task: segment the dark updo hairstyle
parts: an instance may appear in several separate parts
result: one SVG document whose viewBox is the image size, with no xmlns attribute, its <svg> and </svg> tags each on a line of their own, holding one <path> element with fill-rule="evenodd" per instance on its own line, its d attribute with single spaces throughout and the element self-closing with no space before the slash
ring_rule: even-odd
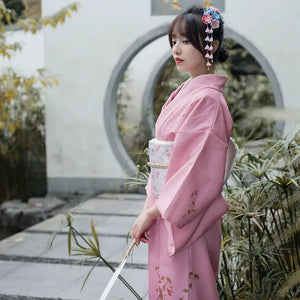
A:
<svg viewBox="0 0 300 300">
<path fill-rule="evenodd" d="M 204 9 L 202 6 L 194 5 L 188 9 L 184 12 L 178 15 L 172 22 L 169 27 L 169 42 L 172 49 L 172 37 L 174 33 L 184 36 L 190 41 L 193 46 L 201 52 L 204 57 L 205 53 L 204 46 L 205 48 L 205 39 L 207 35 L 205 31 L 207 27 L 202 20 Z M 218 61 L 221 62 L 225 62 L 229 56 L 227 51 L 223 48 L 224 30 L 224 23 L 222 19 L 219 20 L 219 28 L 213 29 L 213 40 L 219 40 L 219 46 L 213 55 L 214 62 Z"/>
</svg>

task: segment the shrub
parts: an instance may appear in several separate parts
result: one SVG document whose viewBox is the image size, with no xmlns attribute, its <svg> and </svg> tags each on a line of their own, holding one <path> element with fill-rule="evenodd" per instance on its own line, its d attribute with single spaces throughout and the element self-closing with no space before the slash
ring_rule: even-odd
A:
<svg viewBox="0 0 300 300">
<path fill-rule="evenodd" d="M 222 230 L 224 239 L 221 252 L 220 273 L 218 282 L 221 299 L 294 299 L 300 296 L 300 278 L 299 274 L 300 258 L 300 246 L 299 205 L 300 191 L 299 187 L 300 177 L 300 135 L 289 139 L 266 140 L 263 149 L 257 153 L 241 152 L 232 173 L 232 183 L 225 191 L 225 199 L 229 202 L 230 210 L 223 221 Z"/>
<path fill-rule="evenodd" d="M 10 69 L 0 74 L 0 172 L 1 176 L 0 187 L 0 202 L 15 197 L 26 199 L 34 193 L 39 196 L 46 193 L 45 137 L 44 120 L 44 104 L 41 99 L 41 92 L 44 87 L 51 86 L 58 83 L 58 79 L 47 76 L 44 70 L 38 70 L 37 73 L 31 76 L 23 76 Z M 40 29 L 46 26 L 56 27 L 60 23 L 65 23 L 66 16 L 71 17 L 70 11 L 77 11 L 77 4 L 71 4 L 52 15 L 40 19 L 28 18 L 22 18 L 23 7 L 21 7 L 22 1 L 0 1 L 0 56 L 10 59 L 13 54 L 17 51 L 21 51 L 22 47 L 18 42 L 10 43 L 6 42 L 6 36 L 5 31 L 9 25 L 11 30 L 22 30 L 30 32 L 34 34 Z"/>
</svg>

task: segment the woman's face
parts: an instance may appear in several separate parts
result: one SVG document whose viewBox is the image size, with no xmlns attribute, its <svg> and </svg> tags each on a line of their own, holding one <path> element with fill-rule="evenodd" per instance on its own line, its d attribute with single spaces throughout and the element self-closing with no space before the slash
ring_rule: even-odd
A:
<svg viewBox="0 0 300 300">
<path fill-rule="evenodd" d="M 179 72 L 186 72 L 190 73 L 191 77 L 193 78 L 199 75 L 207 73 L 206 68 L 206 61 L 201 52 L 193 46 L 189 40 L 185 36 L 173 33 L 172 36 L 172 51 L 173 57 L 175 61 Z"/>
</svg>

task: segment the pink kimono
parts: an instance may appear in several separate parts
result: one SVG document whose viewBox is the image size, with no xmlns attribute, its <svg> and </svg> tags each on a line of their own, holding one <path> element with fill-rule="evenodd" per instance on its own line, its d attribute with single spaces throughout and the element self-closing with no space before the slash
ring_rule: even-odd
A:
<svg viewBox="0 0 300 300">
<path fill-rule="evenodd" d="M 227 145 L 232 129 L 232 119 L 225 100 L 222 93 L 227 80 L 226 76 L 211 74 L 213 75 L 201 75 L 192 79 L 186 86 L 182 85 L 173 92 L 163 107 L 156 124 L 156 139 L 163 141 L 174 141 L 167 170 L 166 181 L 158 197 L 154 196 L 150 175 L 147 187 L 148 204 L 151 208 L 155 204 L 163 216 L 157 219 L 149 231 L 149 299 L 204 300 L 213 300 L 218 299 L 216 284 L 221 238 L 221 225 L 222 217 L 229 207 L 221 194 L 226 160 Z"/>
</svg>

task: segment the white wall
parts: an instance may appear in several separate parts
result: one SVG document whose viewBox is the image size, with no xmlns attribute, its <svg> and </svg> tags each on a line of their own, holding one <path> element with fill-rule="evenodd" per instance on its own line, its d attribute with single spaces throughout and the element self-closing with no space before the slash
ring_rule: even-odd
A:
<svg viewBox="0 0 300 300">
<path fill-rule="evenodd" d="M 38 32 L 37 34 L 33 35 L 30 33 L 26 33 L 23 31 L 12 31 L 8 29 L 8 30 L 5 34 L 8 44 L 17 42 L 21 44 L 22 50 L 17 52 L 11 56 L 11 59 L 0 57 L 1 72 L 9 68 L 13 68 L 17 72 L 24 75 L 29 76 L 33 74 L 36 70 L 44 67 L 44 51 L 43 36 L 42 32 Z"/>
<path fill-rule="evenodd" d="M 48 70 L 59 78 L 60 86 L 47 92 L 46 122 L 47 126 L 47 170 L 49 179 L 96 178 L 117 179 L 127 175 L 114 156 L 106 135 L 103 119 L 103 109 L 104 97 L 108 81 L 112 71 L 121 55 L 132 42 L 149 31 L 172 20 L 173 16 L 150 16 L 150 1 L 132 0 L 128 1 L 120 0 L 99 1 L 91 0 L 82 0 L 78 13 L 73 13 L 72 20 L 54 30 L 48 29 L 44 31 L 45 66 Z M 297 37 L 300 30 L 300 21 L 297 13 L 300 7 L 300 3 L 291 1 L 284 3 L 280 0 L 254 0 L 250 1 L 226 0 L 226 10 L 224 14 L 226 25 L 253 43 L 265 56 L 271 65 L 279 81 L 285 107 L 300 107 L 298 99 L 299 89 L 297 72 L 300 68 L 299 52 L 300 48 L 300 41 Z M 160 55 L 155 54 L 147 67 L 147 60 L 143 59 L 144 67 L 134 67 L 133 73 L 138 76 L 138 87 L 144 87 L 149 74 L 149 68 Z M 72 2 L 64 0 L 43 0 L 42 5 L 42 15 L 47 15 L 58 10 L 62 6 Z M 141 99 L 143 88 L 136 88 L 135 93 L 136 99 Z M 161 55 L 166 54 L 163 50 Z"/>
<path fill-rule="evenodd" d="M 83 0 L 80 6 L 79 12 L 73 14 L 72 20 L 54 30 L 50 29 L 44 30 L 45 42 L 45 67 L 58 77 L 60 83 L 60 87 L 47 91 L 48 100 L 46 112 L 47 136 L 47 167 L 48 177 L 66 177 L 95 178 L 99 177 L 112 178 L 121 178 L 127 176 L 113 156 L 105 131 L 103 119 L 103 100 L 107 83 L 112 70 L 123 51 L 137 38 L 142 34 L 168 20 L 170 18 L 156 17 L 150 20 L 150 5 L 139 1 L 131 1 L 129 5 L 125 5 L 123 0 L 98 1 L 90 0 Z M 43 1 L 42 6 L 43 15 L 48 15 L 71 1 L 51 0 L 53 1 Z"/>
<path fill-rule="evenodd" d="M 128 69 L 129 87 L 130 88 L 129 92 L 131 99 L 128 103 L 128 107 L 126 109 L 126 118 L 129 128 L 137 124 L 142 121 L 142 98 L 147 84 L 150 76 L 157 63 L 162 57 L 166 53 L 170 50 L 168 39 L 166 35 L 151 43 L 138 53 L 129 65 Z"/>
</svg>

